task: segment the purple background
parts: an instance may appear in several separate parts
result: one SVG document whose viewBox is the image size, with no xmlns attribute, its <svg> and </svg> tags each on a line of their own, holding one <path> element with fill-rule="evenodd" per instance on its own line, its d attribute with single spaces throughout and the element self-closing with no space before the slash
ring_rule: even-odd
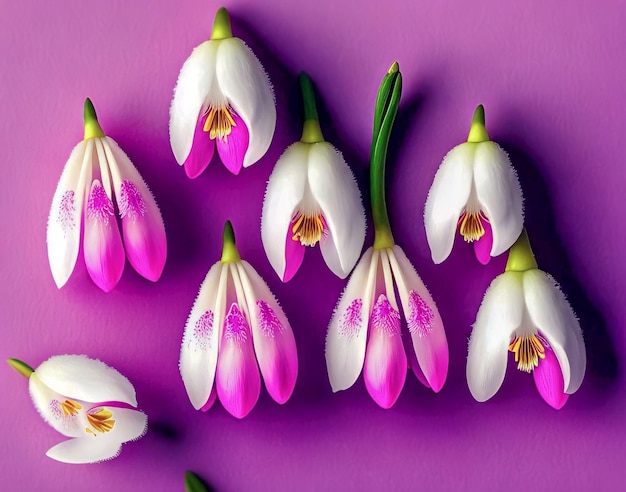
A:
<svg viewBox="0 0 626 492">
<path fill-rule="evenodd" d="M 41 420 L 29 399 L 26 381 L 5 365 L 2 372 L 0 490 L 181 490 L 184 470 L 193 469 L 218 491 L 255 490 L 623 490 L 626 399 L 622 357 L 626 352 L 624 266 L 624 134 L 626 11 L 623 2 L 544 1 L 513 2 L 417 1 L 412 0 L 347 2 L 227 1 L 236 34 L 245 40 L 264 63 L 274 85 L 278 107 L 277 131 L 269 153 L 258 163 L 235 178 L 216 159 L 200 178 L 189 181 L 170 153 L 167 114 L 178 71 L 194 46 L 208 38 L 216 5 L 205 1 L 171 2 L 160 1 L 52 2 L 23 0 L 0 5 L 0 164 L 2 168 L 0 358 L 18 357 L 35 366 L 54 354 L 84 353 L 113 365 L 134 382 L 141 408 L 149 414 L 150 430 L 141 441 L 126 444 L 119 458 L 97 465 L 67 465 L 45 458 L 45 451 L 63 438 Z M 325 268 L 318 250 L 309 251 L 294 281 L 283 286 L 266 260 L 260 240 L 260 214 L 266 180 L 283 149 L 301 135 L 296 73 L 306 69 L 318 87 L 323 129 L 328 140 L 342 150 L 364 189 L 367 177 L 373 108 L 378 82 L 396 58 L 404 75 L 404 93 L 388 161 L 388 202 L 396 238 L 429 286 L 446 323 L 451 359 L 448 380 L 440 394 L 433 394 L 410 375 L 396 406 L 385 412 L 370 399 L 360 378 L 351 390 L 332 395 L 326 376 L 323 348 L 327 323 L 344 283 Z M 479 102 L 485 104 L 489 134 L 510 153 L 525 191 L 527 225 L 539 264 L 561 283 L 580 318 L 587 344 L 588 368 L 584 384 L 561 411 L 553 411 L 539 396 L 530 377 L 510 367 L 502 389 L 483 405 L 473 400 L 464 381 L 467 339 L 485 288 L 504 267 L 503 257 L 482 268 L 460 241 L 444 265 L 432 265 L 422 221 L 424 199 L 443 154 L 466 137 L 472 111 Z M 219 256 L 221 228 L 226 217 L 234 222 L 241 254 L 259 270 L 282 303 L 295 331 L 301 371 L 292 400 L 280 408 L 263 390 L 256 408 L 241 422 L 218 405 L 207 414 L 192 410 L 177 369 L 183 326 L 204 275 Z M 45 242 L 46 221 L 54 189 L 71 150 L 82 137 L 82 106 L 85 96 L 92 97 L 104 129 L 127 152 L 153 190 L 162 209 L 168 235 L 169 258 L 161 280 L 154 285 L 138 276 L 128 264 L 117 289 L 105 295 L 89 279 L 81 257 L 67 286 L 57 291 L 48 267 Z"/>
</svg>

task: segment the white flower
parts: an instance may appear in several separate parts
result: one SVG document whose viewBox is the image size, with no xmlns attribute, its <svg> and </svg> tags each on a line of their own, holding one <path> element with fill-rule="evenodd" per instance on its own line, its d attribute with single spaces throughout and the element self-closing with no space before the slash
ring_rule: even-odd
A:
<svg viewBox="0 0 626 492">
<path fill-rule="evenodd" d="M 50 458 L 67 463 L 91 463 L 111 459 L 118 455 L 124 442 L 138 439 L 145 433 L 147 426 L 147 416 L 136 408 L 137 404 L 134 388 L 131 383 L 116 370 L 99 361 L 80 355 L 64 355 L 51 357 L 34 371 L 22 362 L 9 358 L 10 365 L 29 378 L 29 392 L 37 409 L 45 421 L 61 434 L 73 438 L 54 446 L 46 453 Z"/>
<path fill-rule="evenodd" d="M 276 121 L 276 112 L 273 94 L 268 77 L 258 59 L 241 39 L 232 36 L 229 15 L 223 6 L 217 11 L 211 40 L 206 41 L 195 48 L 182 67 L 174 93 L 170 114 L 170 142 L 175 157 L 191 179 L 200 175 L 212 159 L 216 147 L 223 163 L 234 174 L 258 161 L 266 152 L 273 137 Z"/>
<path fill-rule="evenodd" d="M 533 374 L 538 391 L 547 403 L 558 409 L 564 405 L 568 396 L 580 387 L 585 373 L 586 355 L 580 325 L 571 307 L 553 278 L 537 268 L 533 256 L 527 256 L 523 263 L 513 261 L 518 252 L 515 245 L 510 254 L 506 272 L 495 278 L 486 293 L 475 322 L 470 340 L 467 364 L 467 379 L 470 391 L 477 401 L 486 401 L 496 393 L 504 380 L 509 352 L 513 352 L 519 370 Z M 525 248 L 523 242 L 527 240 L 524 233 L 518 244 Z"/>
<path fill-rule="evenodd" d="M 305 73 L 300 73 L 300 80 L 304 99 L 305 115 L 304 127 L 301 140 L 289 146 L 277 162 L 268 182 L 262 214 L 261 233 L 264 248 L 270 263 L 281 279 L 286 283 L 294 276 L 303 260 L 306 247 L 313 247 L 319 242 L 322 255 L 330 270 L 341 279 L 349 274 L 359 257 L 365 238 L 365 215 L 358 186 L 352 173 L 340 152 L 332 145 L 324 140 L 319 125 L 311 81 Z"/>
<path fill-rule="evenodd" d="M 180 371 L 189 397 L 194 408 L 205 411 L 210 408 L 218 396 L 225 409 L 238 418 L 243 418 L 252 410 L 260 394 L 260 371 L 270 396 L 278 403 L 285 403 L 292 394 L 297 376 L 297 354 L 294 335 L 286 316 L 266 284 L 250 264 L 240 258 L 234 243 L 234 235 L 231 224 L 227 221 L 224 231 L 224 250 L 221 260 L 210 269 L 203 283 L 186 324 L 180 357 Z"/>
<path fill-rule="evenodd" d="M 468 141 L 453 148 L 445 157 L 436 174 L 426 202 L 424 218 L 427 237 L 434 263 L 442 263 L 451 252 L 457 227 L 466 242 L 473 242 L 476 256 L 481 263 L 486 264 L 490 259 L 503 253 L 516 241 L 523 227 L 523 202 L 521 189 L 515 172 L 505 151 L 496 143 L 489 140 L 484 125 L 484 109 L 479 105 L 475 113 Z"/>
</svg>

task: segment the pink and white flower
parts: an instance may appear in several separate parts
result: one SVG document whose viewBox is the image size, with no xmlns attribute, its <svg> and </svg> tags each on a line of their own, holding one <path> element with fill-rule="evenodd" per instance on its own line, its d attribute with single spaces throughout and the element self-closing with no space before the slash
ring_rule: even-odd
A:
<svg viewBox="0 0 626 492">
<path fill-rule="evenodd" d="M 152 194 L 129 158 L 112 138 L 105 136 L 98 123 L 92 103 L 88 98 L 85 102 L 85 138 L 73 150 L 67 162 L 54 195 L 48 221 L 47 236 L 48 255 L 50 266 L 56 285 L 60 288 L 67 282 L 75 266 L 78 255 L 82 229 L 85 260 L 90 277 L 105 292 L 112 290 L 119 281 L 123 272 L 126 255 L 135 270 L 144 277 L 153 281 L 158 281 L 164 267 L 167 251 L 165 232 L 160 212 Z M 122 235 L 119 228 L 117 214 L 121 219 Z"/>
<path fill-rule="evenodd" d="M 264 281 L 249 263 L 241 259 L 236 249 L 231 224 L 227 221 L 224 232 L 224 250 L 221 260 L 212 266 L 202 284 L 186 325 L 180 354 L 180 372 L 193 408 L 207 411 L 218 397 L 227 411 L 237 418 L 244 418 L 252 409 L 260 396 L 261 374 L 271 397 L 280 404 L 285 403 L 292 394 L 297 376 L 298 367 L 295 340 L 291 327 L 282 309 Z"/>
<path fill-rule="evenodd" d="M 358 263 L 337 306 L 330 323 L 326 340 L 326 359 L 329 378 L 334 393 L 352 386 L 363 369 L 366 387 L 372 398 L 383 408 L 390 408 L 396 401 L 403 387 L 409 365 L 422 383 L 436 392 L 440 391 L 446 379 L 448 367 L 448 347 L 442 319 L 430 294 L 401 248 L 396 245 L 388 248 L 369 248 Z M 403 332 L 407 328 L 410 340 L 403 344 Z M 396 297 L 395 288 L 399 295 L 399 304 Z"/>
<path fill-rule="evenodd" d="M 365 236 L 365 216 L 359 189 L 352 173 L 340 152 L 331 144 L 325 141 L 311 143 L 299 141 L 290 146 L 278 160 L 268 182 L 262 214 L 261 236 L 268 260 L 281 279 L 286 283 L 294 276 L 303 261 L 306 247 L 313 247 L 319 243 L 322 255 L 330 270 L 340 278 L 344 278 L 350 273 L 359 257 Z"/>
<path fill-rule="evenodd" d="M 276 121 L 275 101 L 269 79 L 259 60 L 242 40 L 232 36 L 230 19 L 226 9 L 222 7 L 216 13 L 212 37 L 195 48 L 182 67 L 174 93 L 170 114 L 170 142 L 176 160 L 184 168 L 188 178 L 197 178 L 210 163 L 216 149 L 226 168 L 234 174 L 238 174 L 242 167 L 248 167 L 256 162 L 266 153 L 273 137 Z"/>
<path fill-rule="evenodd" d="M 477 316 L 470 339 L 466 373 L 469 389 L 475 399 L 482 402 L 493 397 L 502 384 L 505 376 L 509 352 L 513 353 L 519 370 L 532 374 L 538 391 L 545 401 L 555 409 L 562 408 L 569 396 L 578 390 L 584 378 L 586 363 L 585 347 L 579 322 L 559 286 L 551 276 L 538 269 L 524 233 L 511 251 L 506 271 L 493 280 L 485 295 Z"/>
<path fill-rule="evenodd" d="M 452 249 L 457 228 L 466 242 L 473 243 L 476 257 L 483 264 L 487 264 L 491 258 L 504 253 L 515 241 L 521 233 L 523 225 L 523 198 L 517 176 L 505 151 L 496 143 L 490 140 L 484 126 L 484 109 L 480 105 L 475 112 L 468 140 L 452 149 L 444 158 L 436 174 L 425 205 L 424 222 L 433 261 L 440 264 L 448 257 Z"/>
<path fill-rule="evenodd" d="M 69 463 L 92 463 L 114 458 L 119 454 L 123 443 L 138 439 L 145 434 L 147 426 L 147 416 L 137 408 L 135 391 L 131 383 L 116 370 L 98 360 L 90 359 L 82 355 L 53 356 L 34 370 L 20 361 L 9 359 L 10 365 L 29 378 L 29 391 L 35 406 L 45 421 L 57 431 L 71 439 L 56 445 L 47 451 L 47 456 L 58 461 Z"/>
</svg>

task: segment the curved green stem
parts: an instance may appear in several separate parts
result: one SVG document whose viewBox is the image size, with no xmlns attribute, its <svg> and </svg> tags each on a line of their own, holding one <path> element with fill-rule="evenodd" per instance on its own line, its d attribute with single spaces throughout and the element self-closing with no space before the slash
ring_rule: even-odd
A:
<svg viewBox="0 0 626 492">
<path fill-rule="evenodd" d="M 92 102 L 89 98 L 86 98 L 84 105 L 84 140 L 91 138 L 101 138 L 105 136 L 105 135 L 98 121 L 96 112 Z"/>
<path fill-rule="evenodd" d="M 374 248 L 379 249 L 392 247 L 394 243 L 389 221 L 385 197 L 385 166 L 389 140 L 401 97 L 402 85 L 402 77 L 396 61 L 382 80 L 377 99 L 374 120 L 374 130 L 372 144 L 370 170 L 370 182 L 371 202 L 375 233 Z"/>
<path fill-rule="evenodd" d="M 223 247 L 221 259 L 220 261 L 223 263 L 232 263 L 241 261 L 241 258 L 237 249 L 235 242 L 235 236 L 232 224 L 228 219 L 224 224 L 223 235 Z"/>
<path fill-rule="evenodd" d="M 233 37 L 232 32 L 230 17 L 226 7 L 222 7 L 217 10 L 214 20 L 212 33 L 211 40 L 218 40 L 225 39 Z"/>
<path fill-rule="evenodd" d="M 185 487 L 185 492 L 207 492 L 208 490 L 206 485 L 198 475 L 191 471 L 186 471 L 184 479 Z"/>
<path fill-rule="evenodd" d="M 318 113 L 316 108 L 315 95 L 311 79 L 305 72 L 301 72 L 299 76 L 299 81 L 302 94 L 304 110 L 304 121 L 301 141 L 307 143 L 312 143 L 323 142 L 324 140 L 319 123 Z"/>
<path fill-rule="evenodd" d="M 537 269 L 538 266 L 533 253 L 525 227 L 519 237 L 510 249 L 505 271 L 511 271 L 522 272 L 533 269 Z"/>
<path fill-rule="evenodd" d="M 10 358 L 6 361 L 11 367 L 24 376 L 28 378 L 34 371 L 29 365 L 17 359 Z"/>
<path fill-rule="evenodd" d="M 482 104 L 477 106 L 474 112 L 470 129 L 467 140 L 468 142 L 477 143 L 490 140 L 485 126 L 485 117 L 484 108 Z"/>
</svg>

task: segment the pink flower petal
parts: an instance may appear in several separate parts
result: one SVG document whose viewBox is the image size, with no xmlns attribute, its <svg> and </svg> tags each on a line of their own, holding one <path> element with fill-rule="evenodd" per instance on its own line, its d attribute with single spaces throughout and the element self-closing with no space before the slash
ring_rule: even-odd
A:
<svg viewBox="0 0 626 492">
<path fill-rule="evenodd" d="M 211 392 L 207 401 L 200 409 L 203 412 L 207 412 L 214 404 L 217 399 L 217 391 L 214 385 L 213 388 Z"/>
<path fill-rule="evenodd" d="M 200 175 L 206 168 L 209 164 L 214 154 L 215 148 L 215 144 L 210 138 L 208 133 L 203 130 L 207 114 L 200 114 L 195 128 L 191 150 L 188 155 L 183 164 L 185 172 L 190 179 L 194 179 Z"/>
<path fill-rule="evenodd" d="M 105 292 L 111 291 L 118 283 L 122 275 L 125 263 L 125 254 L 112 202 L 98 179 L 93 181 L 89 195 L 85 214 L 84 247 L 85 260 L 88 272 L 93 281 Z"/>
<path fill-rule="evenodd" d="M 478 260 L 481 264 L 486 265 L 490 262 L 491 256 L 491 252 L 493 241 L 493 235 L 491 226 L 489 222 L 481 218 L 481 221 L 485 231 L 485 233 L 478 241 L 474 241 L 473 246 L 475 255 Z"/>
<path fill-rule="evenodd" d="M 289 323 L 282 309 L 264 281 L 248 262 L 242 261 L 238 268 L 250 312 L 254 346 L 257 359 L 268 392 L 277 403 L 282 404 L 289 399 L 294 389 L 298 372 L 298 360 L 295 339 Z"/>
<path fill-rule="evenodd" d="M 220 157 L 226 168 L 233 174 L 238 175 L 243 165 L 244 158 L 249 144 L 249 134 L 248 129 L 240 116 L 233 111 L 231 114 L 235 123 L 231 128 L 231 132 L 228 136 L 216 138 L 217 149 Z"/>
<path fill-rule="evenodd" d="M 284 282 L 291 280 L 301 266 L 305 252 L 305 246 L 302 245 L 300 241 L 291 239 L 293 235 L 292 231 L 293 225 L 293 220 L 292 220 L 287 231 L 285 242 L 285 269 L 282 280 Z"/>
<path fill-rule="evenodd" d="M 370 332 L 366 351 L 364 367 L 364 378 L 367 390 L 376 403 L 383 408 L 390 408 L 397 400 L 405 382 L 407 370 L 407 360 L 402 341 L 400 327 L 400 313 L 392 307 L 385 295 L 381 294 L 373 308 L 370 320 Z"/>
<path fill-rule="evenodd" d="M 225 318 L 222 341 L 219 351 L 216 378 L 217 393 L 220 400 L 225 409 L 234 416 L 241 419 L 249 413 L 256 403 L 260 394 L 260 376 L 254 353 L 250 329 L 248 322 L 237 304 L 233 302 Z"/>
<path fill-rule="evenodd" d="M 533 371 L 533 377 L 538 391 L 542 397 L 549 405 L 558 410 L 564 406 L 570 396 L 564 392 L 564 380 L 558 360 L 555 354 L 551 348 L 546 346 L 545 349 L 545 357 Z"/>
<path fill-rule="evenodd" d="M 413 348 L 411 338 L 407 335 L 407 339 L 404 339 L 404 332 L 403 335 L 403 339 L 405 351 L 406 356 L 408 361 L 408 365 L 421 384 L 430 389 L 430 385 L 419 365 L 415 352 Z"/>
</svg>

